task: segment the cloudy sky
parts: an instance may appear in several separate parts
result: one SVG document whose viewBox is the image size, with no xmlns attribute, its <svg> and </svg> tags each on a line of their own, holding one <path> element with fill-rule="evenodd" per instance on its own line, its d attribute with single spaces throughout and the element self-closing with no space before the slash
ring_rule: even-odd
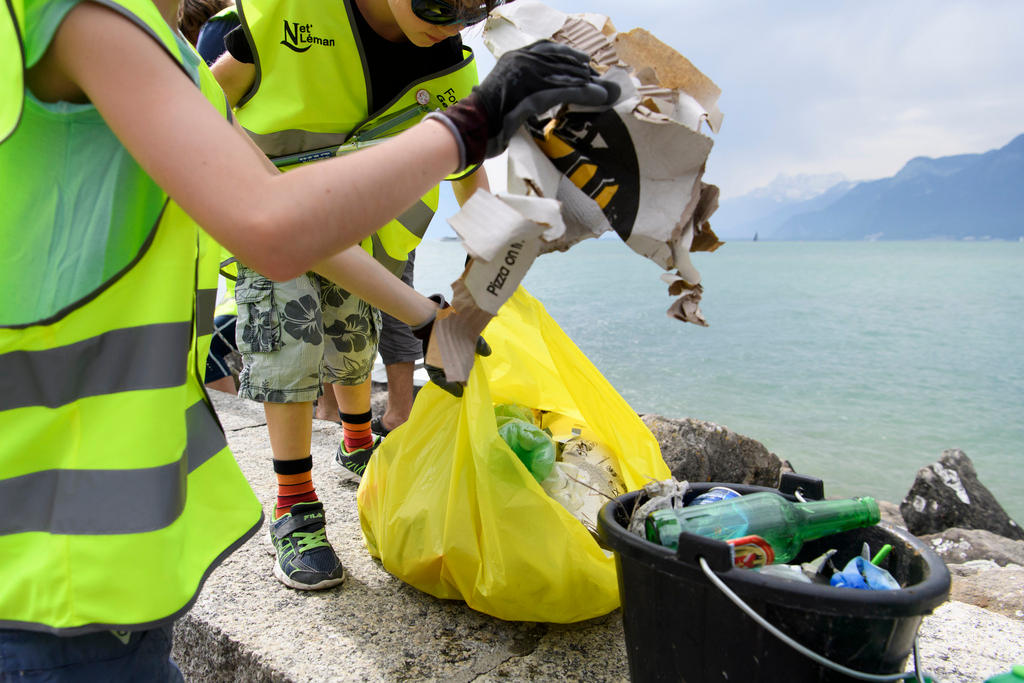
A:
<svg viewBox="0 0 1024 683">
<path fill-rule="evenodd" d="M 593 12 L 609 16 L 620 31 L 643 26 L 689 59 L 723 90 L 719 104 L 726 117 L 709 159 L 706 179 L 720 186 L 725 199 L 767 184 L 779 175 L 842 173 L 852 181 L 894 175 L 909 158 L 985 151 L 1002 146 L 1024 131 L 1024 7 L 1022 0 L 851 0 L 844 2 L 721 0 L 634 0 L 547 0 L 547 4 L 567 12 Z M 476 32 L 466 39 L 477 51 L 482 74 L 494 63 Z M 436 220 L 432 232 L 448 233 L 446 223 Z"/>
</svg>

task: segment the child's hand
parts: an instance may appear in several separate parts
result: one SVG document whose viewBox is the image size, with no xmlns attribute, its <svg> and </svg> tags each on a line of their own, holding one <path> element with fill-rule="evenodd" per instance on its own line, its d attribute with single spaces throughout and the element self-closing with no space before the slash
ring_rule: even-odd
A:
<svg viewBox="0 0 1024 683">
<path fill-rule="evenodd" d="M 421 340 L 425 367 L 430 380 L 442 389 L 456 397 L 461 397 L 463 393 L 463 384 L 458 382 L 449 382 L 442 367 L 431 365 L 426 361 L 430 338 L 433 330 L 433 325 L 436 318 L 436 313 L 427 320 L 411 328 L 414 335 Z M 493 351 L 481 335 L 476 341 L 475 354 L 482 356 L 490 356 Z M 438 310 L 443 309 L 449 306 L 442 295 L 434 294 L 427 297 L 438 304 Z"/>
<path fill-rule="evenodd" d="M 527 119 L 562 104 L 574 104 L 601 107 L 611 106 L 620 95 L 618 84 L 599 78 L 590 65 L 588 55 L 565 45 L 548 41 L 539 41 L 527 47 L 505 53 L 482 83 L 467 96 L 442 112 L 429 114 L 428 118 L 439 120 L 450 128 L 460 143 L 460 157 L 465 167 L 502 153 L 513 135 Z"/>
</svg>

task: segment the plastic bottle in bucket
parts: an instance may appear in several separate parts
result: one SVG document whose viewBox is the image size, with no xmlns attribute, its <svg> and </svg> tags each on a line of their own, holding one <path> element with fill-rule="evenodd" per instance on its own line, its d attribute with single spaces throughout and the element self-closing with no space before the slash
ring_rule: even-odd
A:
<svg viewBox="0 0 1024 683">
<path fill-rule="evenodd" d="M 658 510 L 650 514 L 645 523 L 645 532 L 648 540 L 673 549 L 677 547 L 679 534 L 684 531 L 728 542 L 736 547 L 736 565 L 750 567 L 777 562 L 789 562 L 797 556 L 804 542 L 847 530 L 878 524 L 880 517 L 878 505 L 872 498 L 802 502 L 793 503 L 774 493 L 762 492 L 704 505 Z"/>
</svg>

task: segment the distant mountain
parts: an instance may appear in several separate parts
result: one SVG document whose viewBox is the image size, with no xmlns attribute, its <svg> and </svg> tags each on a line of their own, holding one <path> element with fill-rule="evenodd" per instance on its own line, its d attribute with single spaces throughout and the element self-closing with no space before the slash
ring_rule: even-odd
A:
<svg viewBox="0 0 1024 683">
<path fill-rule="evenodd" d="M 798 197 L 791 195 L 785 196 L 767 193 L 762 188 L 737 198 L 723 201 L 711 220 L 715 233 L 723 239 L 752 239 L 755 234 L 763 238 L 776 239 L 775 235 L 790 218 L 797 214 L 820 209 L 833 203 L 856 184 L 845 179 L 839 174 L 835 174 L 841 179 L 826 189 L 813 193 L 804 193 Z"/>
<path fill-rule="evenodd" d="M 765 235 L 791 215 L 791 208 L 798 207 L 837 186 L 851 185 L 841 173 L 824 175 L 779 175 L 770 184 L 739 197 L 723 201 L 711 221 L 717 235 L 724 239 L 751 239 L 754 233 L 760 231 Z"/>
<path fill-rule="evenodd" d="M 774 205 L 763 201 L 766 188 L 732 200 L 725 200 L 711 220 L 716 232 L 725 239 L 750 239 L 756 232 L 760 239 L 793 239 L 806 240 L 988 238 L 1017 240 L 1024 232 L 1024 135 L 1020 135 L 1004 147 L 981 154 L 967 154 L 936 158 L 918 157 L 911 160 L 893 177 L 856 183 L 844 181 L 809 199 L 789 201 L 777 200 Z"/>
</svg>

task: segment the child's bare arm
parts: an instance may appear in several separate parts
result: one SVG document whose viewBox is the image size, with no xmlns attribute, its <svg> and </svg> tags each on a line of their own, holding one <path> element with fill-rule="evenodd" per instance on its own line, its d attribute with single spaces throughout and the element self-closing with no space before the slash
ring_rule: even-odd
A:
<svg viewBox="0 0 1024 683">
<path fill-rule="evenodd" d="M 212 72 L 224 91 L 229 103 L 232 107 L 236 106 L 239 100 L 250 90 L 255 79 L 256 69 L 255 64 L 239 62 L 226 51 L 211 67 Z"/>
<path fill-rule="evenodd" d="M 459 164 L 456 142 L 440 123 L 426 122 L 392 141 L 350 157 L 323 162 L 284 174 L 272 173 L 253 146 L 239 136 L 156 42 L 127 18 L 100 5 L 85 1 L 70 12 L 56 35 L 46 59 L 32 75 L 37 83 L 71 82 L 92 102 L 131 154 L 159 185 L 213 236 L 247 264 L 270 277 L 285 280 L 307 270 L 315 262 L 352 245 L 402 211 Z"/>
<path fill-rule="evenodd" d="M 436 304 L 407 285 L 389 271 L 361 247 L 355 245 L 314 266 L 313 270 L 375 307 L 412 326 L 420 324 L 436 311 Z"/>
</svg>

